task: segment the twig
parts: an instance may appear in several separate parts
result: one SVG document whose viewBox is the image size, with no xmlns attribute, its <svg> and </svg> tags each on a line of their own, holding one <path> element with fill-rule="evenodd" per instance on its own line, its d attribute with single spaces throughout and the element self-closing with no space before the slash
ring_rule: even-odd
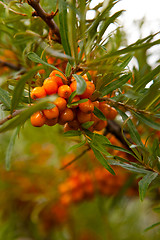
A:
<svg viewBox="0 0 160 240">
<path fill-rule="evenodd" d="M 5 122 L 9 120 L 18 115 L 26 109 L 18 109 L 20 110 L 15 110 L 11 116 L 11 114 L 5 117 L 4 119 L 0 120 L 0 125 L 4 124 Z"/>
<path fill-rule="evenodd" d="M 59 169 L 62 170 L 63 170 L 69 166 L 81 157 L 90 149 L 90 147 L 89 145 L 87 149 L 86 149 L 72 160 L 68 163 Z"/>
<path fill-rule="evenodd" d="M 14 10 L 10 8 L 8 8 L 8 6 L 1 1 L 0 0 L 0 5 L 1 3 L 4 7 L 5 8 L 10 11 L 18 15 L 27 16 L 27 14 L 25 14 L 17 12 Z"/>
<path fill-rule="evenodd" d="M 0 65 L 9 67 L 10 68 L 17 71 L 20 70 L 21 70 L 21 66 L 15 65 L 11 63 L 4 61 L 0 59 Z"/>
<path fill-rule="evenodd" d="M 130 110 L 136 112 L 149 115 L 153 115 L 154 114 L 148 111 L 134 108 L 134 107 L 121 102 L 118 102 L 110 98 L 106 97 L 101 97 L 97 99 L 99 100 L 106 101 L 113 106 L 120 106 L 126 109 L 126 110 Z"/>
<path fill-rule="evenodd" d="M 42 8 L 40 4 L 40 0 L 27 0 L 28 4 L 33 8 L 34 8 L 35 12 L 33 12 L 32 16 L 38 16 L 42 18 L 46 23 L 49 27 L 53 36 L 54 34 L 56 37 L 56 39 L 55 40 L 60 43 L 61 43 L 61 39 L 59 29 L 57 25 L 53 19 L 53 17 L 57 14 L 58 10 L 57 9 L 55 13 L 48 14 L 43 8 Z"/>
</svg>

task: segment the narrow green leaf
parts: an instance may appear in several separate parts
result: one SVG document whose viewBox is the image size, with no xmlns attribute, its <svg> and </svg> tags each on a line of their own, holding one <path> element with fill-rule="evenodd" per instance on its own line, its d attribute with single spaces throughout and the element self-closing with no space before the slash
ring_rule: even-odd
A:
<svg viewBox="0 0 160 240">
<path fill-rule="evenodd" d="M 121 147 L 115 145 L 109 144 L 105 144 L 106 147 L 116 150 L 127 153 L 128 154 L 133 156 L 134 157 L 136 156 L 130 151 Z"/>
<path fill-rule="evenodd" d="M 139 91 L 139 90 L 144 88 L 148 82 L 149 83 L 152 79 L 153 80 L 154 77 L 159 73 L 160 73 L 160 65 L 158 66 L 154 69 L 148 73 L 148 74 L 143 77 L 138 81 L 137 82 L 134 86 L 133 89 L 135 91 Z"/>
<path fill-rule="evenodd" d="M 160 225 L 160 222 L 156 222 L 158 223 L 152 224 L 152 225 L 148 227 L 144 230 L 145 232 L 154 228 L 155 227 Z"/>
<path fill-rule="evenodd" d="M 20 128 L 21 127 L 17 127 L 14 131 L 10 139 L 9 145 L 8 145 L 5 158 L 5 162 L 6 170 L 10 170 L 11 161 L 11 157 L 12 153 L 16 138 L 19 132 Z"/>
<path fill-rule="evenodd" d="M 20 114 L 4 123 L 4 124 L 0 126 L 0 133 L 5 132 L 14 128 L 25 123 L 25 122 L 34 112 L 44 109 L 46 109 L 49 104 L 50 106 L 50 104 L 47 99 L 45 99 L 36 104 L 23 110 L 22 111 Z"/>
<path fill-rule="evenodd" d="M 102 112 L 96 107 L 94 107 L 94 111 L 93 112 L 98 118 L 102 120 L 106 120 L 106 118 Z"/>
<path fill-rule="evenodd" d="M 89 121 L 87 122 L 86 122 L 81 125 L 83 129 L 84 128 L 87 129 L 91 127 L 94 123 L 94 121 Z"/>
<path fill-rule="evenodd" d="M 114 81 L 111 82 L 111 83 L 104 87 L 100 89 L 100 91 L 102 95 L 103 96 L 108 94 L 114 90 L 122 86 L 131 78 L 132 74 L 130 73 L 131 74 L 124 75 L 118 79 Z"/>
<path fill-rule="evenodd" d="M 86 88 L 86 82 L 82 76 L 75 74 L 71 75 L 74 77 L 77 83 L 77 87 L 76 91 L 78 95 L 79 95 L 83 94 Z"/>
<path fill-rule="evenodd" d="M 63 72 L 54 66 L 50 64 L 49 64 L 41 59 L 36 53 L 32 52 L 29 52 L 31 53 L 27 53 L 29 54 L 27 55 L 30 60 L 37 63 L 40 63 L 47 66 L 59 71 L 60 72 L 63 74 Z"/>
<path fill-rule="evenodd" d="M 101 152 L 96 149 L 95 148 L 91 143 L 90 146 L 92 150 L 93 150 L 94 154 L 97 159 L 97 161 L 98 159 L 100 163 L 113 175 L 115 175 L 115 172 L 114 171 L 107 162 L 107 161 L 104 157 L 101 153 L 99 153 Z"/>
<path fill-rule="evenodd" d="M 122 117 L 122 118 L 125 122 L 128 118 L 128 121 L 125 123 L 128 125 L 129 131 L 131 135 L 132 140 L 138 145 L 143 147 L 143 142 L 142 144 L 140 136 L 136 128 L 131 120 L 132 119 L 129 119 L 127 115 L 119 109 L 117 109 L 117 110 Z"/>
<path fill-rule="evenodd" d="M 85 145 L 86 141 L 85 139 L 84 141 L 83 141 L 79 143 L 74 145 L 67 150 L 67 152 L 69 152 L 81 147 L 81 146 Z"/>
<path fill-rule="evenodd" d="M 40 68 L 39 66 L 36 66 L 27 73 L 20 78 L 22 79 L 18 80 L 18 81 L 13 92 L 13 94 L 11 102 L 11 114 L 12 114 L 14 110 L 15 110 L 19 103 L 23 93 L 26 81 L 30 81 L 33 77 L 35 74 Z"/>
<path fill-rule="evenodd" d="M 139 182 L 138 185 L 139 183 L 139 188 L 140 200 L 143 201 L 146 194 L 148 188 L 150 184 L 158 175 L 159 174 L 154 172 L 150 172 L 144 176 Z"/>
<path fill-rule="evenodd" d="M 69 62 L 68 62 L 66 67 L 65 72 L 66 77 L 69 77 L 71 73 L 71 66 Z"/>
<path fill-rule="evenodd" d="M 8 92 L 5 90 L 1 88 L 0 89 L 0 100 L 4 105 L 7 109 L 10 109 L 11 104 L 11 100 L 9 96 L 9 92 Z"/>
<path fill-rule="evenodd" d="M 59 17 L 60 31 L 61 39 L 64 50 L 66 54 L 71 56 L 71 51 L 68 38 L 68 33 L 67 16 L 67 5 L 65 1 L 64 0 L 60 0 L 58 3 L 59 9 Z"/>
<path fill-rule="evenodd" d="M 73 92 L 72 92 L 68 100 L 68 105 L 70 105 L 73 99 L 77 94 L 77 92 L 75 91 Z"/>
<path fill-rule="evenodd" d="M 152 128 L 156 130 L 160 130 L 160 124 L 156 122 L 151 119 L 150 119 L 139 113 L 133 112 L 134 115 L 143 123 Z"/>
<path fill-rule="evenodd" d="M 80 99 L 80 100 L 66 105 L 70 108 L 73 108 L 71 107 L 76 106 L 81 103 L 83 103 L 89 100 L 87 99 Z"/>
<path fill-rule="evenodd" d="M 69 131 L 68 131 L 62 134 L 66 137 L 79 136 L 82 134 L 81 131 L 77 130 L 71 130 Z"/>
</svg>

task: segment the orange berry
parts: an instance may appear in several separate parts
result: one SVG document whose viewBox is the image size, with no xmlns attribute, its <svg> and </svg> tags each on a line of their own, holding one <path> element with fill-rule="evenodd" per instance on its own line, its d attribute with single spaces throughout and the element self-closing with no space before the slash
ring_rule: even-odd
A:
<svg viewBox="0 0 160 240">
<path fill-rule="evenodd" d="M 77 119 L 72 120 L 70 123 L 69 121 L 69 125 L 72 129 L 77 130 L 79 129 L 79 123 Z"/>
<path fill-rule="evenodd" d="M 99 104 L 99 108 L 106 118 L 108 118 L 108 117 L 110 114 L 110 105 L 109 105 L 104 101 L 105 102 L 100 102 Z"/>
<path fill-rule="evenodd" d="M 49 77 L 54 77 L 54 79 L 57 83 L 59 87 L 60 86 L 64 84 L 64 82 L 67 83 L 67 79 L 64 75 L 64 73 L 63 75 L 60 71 L 56 70 L 54 70 L 50 73 Z M 62 76 L 60 77 L 56 75 L 58 75 Z M 63 77 L 63 81 L 62 79 Z"/>
<path fill-rule="evenodd" d="M 94 122 L 92 126 L 95 126 L 100 120 L 93 112 L 91 115 L 91 121 L 93 121 Z"/>
<path fill-rule="evenodd" d="M 59 115 L 59 111 L 57 106 L 55 106 L 55 107 L 51 109 L 47 109 L 43 110 L 43 112 L 47 119 L 53 119 L 58 117 Z"/>
<path fill-rule="evenodd" d="M 53 79 L 55 78 L 50 77 L 46 79 L 45 80 L 43 84 L 43 86 L 47 94 L 49 95 L 57 93 L 58 87 L 58 86 L 55 80 Z"/>
<path fill-rule="evenodd" d="M 82 95 L 79 96 L 82 98 L 90 98 L 93 93 L 95 90 L 95 86 L 92 82 L 88 81 L 86 81 L 86 89 Z"/>
<path fill-rule="evenodd" d="M 46 119 L 45 124 L 49 126 L 53 126 L 57 124 L 58 120 L 58 118 L 53 118 L 55 119 Z"/>
<path fill-rule="evenodd" d="M 90 101 L 92 100 L 89 100 L 85 102 L 79 104 L 79 108 L 82 112 L 87 113 L 92 113 L 94 110 L 94 104 Z"/>
<path fill-rule="evenodd" d="M 58 108 L 60 112 L 64 110 L 65 109 L 67 105 L 67 101 L 63 98 L 62 97 L 58 97 L 55 101 L 54 103 Z"/>
<path fill-rule="evenodd" d="M 115 118 L 117 115 L 118 114 L 116 109 L 113 107 L 110 108 L 110 113 L 108 117 L 108 119 L 112 120 L 115 119 Z"/>
<path fill-rule="evenodd" d="M 94 101 L 93 103 L 96 108 L 99 108 L 99 101 Z"/>
<path fill-rule="evenodd" d="M 75 96 L 72 100 L 71 104 L 72 103 L 74 103 L 79 101 L 80 99 L 80 97 L 79 96 Z M 72 108 L 77 108 L 78 106 L 78 102 L 77 105 L 72 106 Z"/>
<path fill-rule="evenodd" d="M 63 98 L 68 99 L 72 92 L 71 88 L 67 85 L 63 85 L 59 87 L 58 90 L 58 95 Z"/>
<path fill-rule="evenodd" d="M 42 112 L 38 111 L 39 112 L 36 112 L 32 115 L 30 119 L 31 123 L 34 127 L 39 127 L 43 126 L 46 120 L 46 119 Z"/>
<path fill-rule="evenodd" d="M 69 125 L 68 123 L 65 123 L 64 128 L 63 127 L 64 132 L 67 132 L 73 130 Z"/>
<path fill-rule="evenodd" d="M 75 80 L 70 84 L 70 88 L 72 89 L 72 92 L 76 91 L 77 86 L 77 82 Z"/>
<path fill-rule="evenodd" d="M 94 126 L 94 128 L 95 130 L 100 131 L 106 127 L 107 125 L 107 121 L 101 120 Z"/>
<path fill-rule="evenodd" d="M 77 118 L 79 122 L 79 123 L 83 123 L 87 122 L 91 120 L 91 114 L 89 113 L 85 113 L 80 110 L 78 110 L 77 114 Z"/>
<path fill-rule="evenodd" d="M 32 89 L 31 94 L 31 98 L 34 99 L 46 97 L 46 92 L 43 86 L 41 87 L 34 87 L 36 88 Z"/>
<path fill-rule="evenodd" d="M 66 108 L 65 110 L 61 112 L 60 117 L 60 121 L 64 123 L 71 121 L 74 119 L 74 115 L 73 111 L 69 108 Z"/>
<path fill-rule="evenodd" d="M 46 56 L 47 61 L 49 64 L 53 64 L 56 60 L 55 57 L 52 57 Z"/>
</svg>

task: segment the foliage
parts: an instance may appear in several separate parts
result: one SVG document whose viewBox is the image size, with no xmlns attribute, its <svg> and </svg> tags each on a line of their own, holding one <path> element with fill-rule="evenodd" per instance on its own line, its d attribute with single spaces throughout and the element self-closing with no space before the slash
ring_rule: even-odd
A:
<svg viewBox="0 0 160 240">
<path fill-rule="evenodd" d="M 71 94 L 67 105 L 69 109 L 87 100 L 82 99 L 75 103 L 71 103 L 76 94 L 79 95 L 83 94 L 86 88 L 86 78 L 95 85 L 95 91 L 89 99 L 93 102 L 106 102 L 110 108 L 116 109 L 118 113 L 115 119 L 107 119 L 108 125 L 101 131 L 91 131 L 93 121 L 83 123 L 80 128 L 69 131 L 63 134 L 62 126 L 57 125 L 51 128 L 44 126 L 36 130 L 37 137 L 40 131 L 45 136 L 45 131 L 50 137 L 49 141 L 54 143 L 60 154 L 65 152 L 61 145 L 68 143 L 68 149 L 72 152 L 76 151 L 77 155 L 61 168 L 65 169 L 88 152 L 92 150 L 97 159 L 111 174 L 115 175 L 114 168 L 118 166 L 134 173 L 139 180 L 139 190 L 140 200 L 144 200 L 148 187 L 156 192 L 159 188 L 160 160 L 160 147 L 159 143 L 160 135 L 160 115 L 159 111 L 160 101 L 160 65 L 156 64 L 155 68 L 147 64 L 147 50 L 156 45 L 160 44 L 160 40 L 155 40 L 159 33 L 152 34 L 128 46 L 125 40 L 124 33 L 118 26 L 114 32 L 109 33 L 109 26 L 115 23 L 124 10 L 111 14 L 111 11 L 118 0 L 105 1 L 96 5 L 92 10 L 90 6 L 91 0 L 85 1 L 62 0 L 58 1 L 44 1 L 29 0 L 20 2 L 10 1 L 0 1 L 0 63 L 2 67 L 0 71 L 0 111 L 1 115 L 0 126 L 1 140 L 4 144 L 6 152 L 2 148 L 2 155 L 5 160 L 6 169 L 12 169 L 12 152 L 17 143 L 18 138 L 23 136 L 23 128 L 27 128 L 28 120 L 35 112 L 52 108 L 57 95 L 48 96 L 34 101 L 31 97 L 31 92 L 34 87 L 43 86 L 44 81 L 53 69 L 57 70 L 66 77 L 68 85 L 75 80 L 77 84 L 77 90 Z M 93 114 L 102 121 L 106 121 L 103 111 L 95 106 Z M 139 68 L 129 69 L 128 64 L 132 61 L 133 57 L 137 58 Z M 87 19 L 87 13 L 90 9 L 96 13 L 92 20 Z M 14 128 L 10 141 L 6 138 Z M 84 158 L 82 165 L 87 166 Z M 32 166 L 35 171 L 37 166 Z M 52 131 L 56 133 L 54 138 Z M 59 73 L 58 77 L 63 78 Z M 8 140 L 8 148 L 6 145 Z"/>
</svg>

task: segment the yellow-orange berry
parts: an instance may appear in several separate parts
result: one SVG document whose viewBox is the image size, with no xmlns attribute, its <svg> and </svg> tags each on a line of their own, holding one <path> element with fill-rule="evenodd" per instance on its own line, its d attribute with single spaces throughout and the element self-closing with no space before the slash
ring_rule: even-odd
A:
<svg viewBox="0 0 160 240">
<path fill-rule="evenodd" d="M 78 96 L 76 96 L 73 98 L 71 103 L 74 103 L 79 101 L 80 99 L 80 97 Z M 78 102 L 77 105 L 73 105 L 72 108 L 77 108 L 78 106 Z"/>
<path fill-rule="evenodd" d="M 53 118 L 55 119 L 46 119 L 45 124 L 49 126 L 53 126 L 57 124 L 58 120 L 58 118 Z"/>
<path fill-rule="evenodd" d="M 58 108 L 60 112 L 64 110 L 65 109 L 67 105 L 67 101 L 63 98 L 62 97 L 58 97 L 55 101 L 54 103 Z"/>
<path fill-rule="evenodd" d="M 63 98 L 68 99 L 72 92 L 71 88 L 67 85 L 63 85 L 59 87 L 58 90 L 58 95 Z"/>
<path fill-rule="evenodd" d="M 64 132 L 67 132 L 73 130 L 69 125 L 68 123 L 69 122 L 65 123 L 64 128 L 63 127 Z"/>
<path fill-rule="evenodd" d="M 71 90 L 72 88 L 72 92 L 76 91 L 77 86 L 77 82 L 75 81 L 73 81 L 70 85 Z"/>
<path fill-rule="evenodd" d="M 31 98 L 34 99 L 46 97 L 46 92 L 43 86 L 41 87 L 34 87 L 36 88 L 32 89 L 31 94 Z"/>
<path fill-rule="evenodd" d="M 95 126 L 100 120 L 93 112 L 91 115 L 91 121 L 93 121 L 94 122 L 92 126 Z"/>
<path fill-rule="evenodd" d="M 99 108 L 99 101 L 94 101 L 93 103 L 96 108 Z"/>
<path fill-rule="evenodd" d="M 92 82 L 88 81 L 86 81 L 86 89 L 83 94 L 80 95 L 81 98 L 90 98 L 93 93 L 95 90 L 95 86 Z"/>
<path fill-rule="evenodd" d="M 46 120 L 46 118 L 43 114 L 43 113 L 39 111 L 37 112 L 36 112 L 32 115 L 30 119 L 31 123 L 34 127 L 39 127 L 43 126 Z"/>
<path fill-rule="evenodd" d="M 54 79 L 57 83 L 59 87 L 60 86 L 64 84 L 65 83 L 67 83 L 67 79 L 64 75 L 64 73 L 63 75 L 60 71 L 56 70 L 54 70 L 50 73 L 49 77 L 54 77 Z M 63 81 L 62 79 L 63 77 Z M 59 77 L 60 76 L 62 77 Z"/>
<path fill-rule="evenodd" d="M 72 110 L 68 108 L 65 109 L 65 110 L 61 112 L 60 117 L 60 121 L 64 123 L 71 121 L 74 119 L 74 114 Z"/>
<path fill-rule="evenodd" d="M 47 94 L 49 95 L 57 93 L 58 87 L 57 83 L 53 80 L 55 79 L 50 77 L 46 79 L 45 80 L 43 84 L 43 86 Z"/>
<path fill-rule="evenodd" d="M 47 119 L 53 119 L 58 117 L 59 115 L 59 111 L 57 106 L 53 107 L 55 108 L 47 109 L 43 110 L 43 112 Z"/>
<path fill-rule="evenodd" d="M 77 130 L 78 130 L 80 125 L 77 119 L 72 120 L 70 123 L 69 121 L 69 125 L 72 129 Z"/>
<path fill-rule="evenodd" d="M 92 113 L 94 110 L 94 104 L 90 101 L 92 100 L 89 100 L 85 102 L 79 104 L 79 108 L 82 112 L 87 113 Z"/>
<path fill-rule="evenodd" d="M 108 117 L 108 119 L 112 120 L 115 119 L 115 118 L 117 115 L 118 114 L 116 109 L 112 107 L 110 109 L 110 113 Z"/>
<path fill-rule="evenodd" d="M 99 104 L 99 108 L 106 118 L 108 118 L 108 117 L 110 113 L 110 105 L 109 105 L 105 102 L 100 102 Z"/>
<path fill-rule="evenodd" d="M 80 110 L 78 110 L 77 114 L 77 118 L 79 122 L 79 123 L 83 123 L 87 122 L 91 120 L 91 114 L 89 113 L 90 114 L 86 113 L 85 113 Z"/>
<path fill-rule="evenodd" d="M 101 120 L 94 126 L 94 128 L 95 130 L 100 131 L 106 127 L 107 125 L 107 121 Z"/>
</svg>

